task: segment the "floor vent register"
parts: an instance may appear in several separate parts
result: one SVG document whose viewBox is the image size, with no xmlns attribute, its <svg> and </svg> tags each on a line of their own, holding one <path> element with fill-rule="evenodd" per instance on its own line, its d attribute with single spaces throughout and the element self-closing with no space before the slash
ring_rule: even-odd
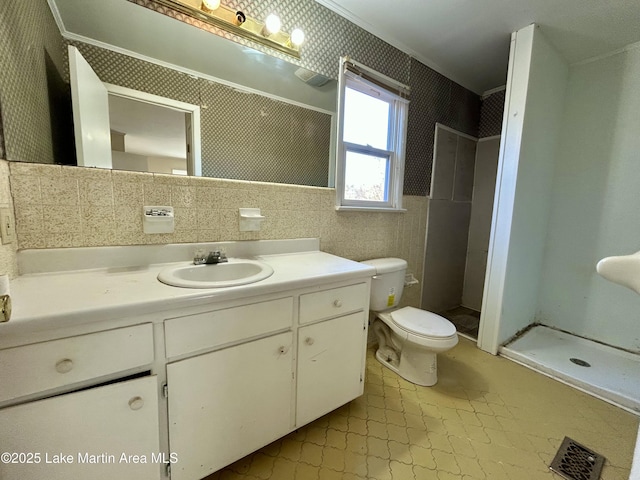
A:
<svg viewBox="0 0 640 480">
<path fill-rule="evenodd" d="M 600 475 L 604 464 L 605 458 L 601 455 L 589 449 L 566 436 L 550 466 L 550 470 L 556 473 L 567 480 L 596 480 L 600 479 Z"/>
</svg>

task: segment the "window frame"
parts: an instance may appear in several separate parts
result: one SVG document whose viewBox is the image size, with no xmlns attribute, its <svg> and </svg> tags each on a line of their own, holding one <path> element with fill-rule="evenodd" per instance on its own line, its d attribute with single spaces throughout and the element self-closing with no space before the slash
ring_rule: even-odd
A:
<svg viewBox="0 0 640 480">
<path fill-rule="evenodd" d="M 405 211 L 402 207 L 402 201 L 408 109 L 408 100 L 395 93 L 395 91 L 408 92 L 408 87 L 346 57 L 341 57 L 338 92 L 337 139 L 336 162 L 336 210 L 387 211 L 398 212 Z M 344 116 L 346 87 L 375 97 L 389 103 L 389 139 L 388 150 L 344 141 Z M 345 198 L 346 152 L 352 152 L 384 158 L 388 158 L 388 173 L 385 188 L 387 195 L 387 201 L 357 200 Z M 346 69 L 346 63 L 354 66 L 365 75 L 375 80 L 375 83 Z M 388 85 L 388 90 L 381 85 Z"/>
</svg>

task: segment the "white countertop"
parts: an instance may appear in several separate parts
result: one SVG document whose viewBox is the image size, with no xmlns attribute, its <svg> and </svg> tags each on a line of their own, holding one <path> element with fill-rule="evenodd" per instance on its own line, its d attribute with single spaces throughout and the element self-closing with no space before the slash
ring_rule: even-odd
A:
<svg viewBox="0 0 640 480">
<path fill-rule="evenodd" d="M 319 251 L 300 252 L 268 255 L 256 255 L 249 257 L 268 263 L 274 270 L 273 276 L 253 284 L 223 288 L 197 289 L 168 286 L 157 280 L 158 273 L 169 265 L 185 265 L 191 262 L 181 262 L 46 273 L 29 274 L 18 277 L 11 281 L 11 295 L 13 303 L 13 312 L 10 322 L 0 324 L 0 340 L 6 340 L 8 336 L 19 335 L 35 331 L 103 321 L 201 305 L 217 301 L 223 301 L 280 292 L 294 288 L 302 288 L 334 282 L 369 277 L 375 275 L 375 270 L 369 266 Z"/>
</svg>

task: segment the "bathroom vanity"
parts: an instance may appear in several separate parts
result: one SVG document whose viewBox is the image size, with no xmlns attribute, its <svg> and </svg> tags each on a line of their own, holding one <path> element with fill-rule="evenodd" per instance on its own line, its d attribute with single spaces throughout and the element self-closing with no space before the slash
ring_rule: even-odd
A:
<svg viewBox="0 0 640 480">
<path fill-rule="evenodd" d="M 119 254 L 106 248 L 66 250 L 57 259 L 27 258 L 20 267 L 32 272 L 40 264 L 73 266 L 88 250 L 103 263 L 91 269 L 26 274 L 13 281 L 14 317 L 0 329 L 0 446 L 11 455 L 0 462 L 0 476 L 3 480 L 70 479 L 200 479 L 356 398 L 363 393 L 371 267 L 318 251 L 316 239 L 291 242 L 269 241 L 227 243 L 228 256 L 249 256 L 268 264 L 275 271 L 271 277 L 252 284 L 218 289 L 189 289 L 163 285 L 155 276 L 179 257 L 185 264 L 194 246 L 125 247 L 121 249 L 156 249 L 161 260 L 133 266 L 141 251 Z M 148 250 L 141 256 L 153 259 Z"/>
</svg>

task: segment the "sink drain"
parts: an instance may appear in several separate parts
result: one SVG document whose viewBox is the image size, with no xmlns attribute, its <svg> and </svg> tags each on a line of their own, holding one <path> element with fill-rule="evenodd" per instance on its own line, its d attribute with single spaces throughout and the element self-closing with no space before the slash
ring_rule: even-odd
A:
<svg viewBox="0 0 640 480">
<path fill-rule="evenodd" d="M 591 367 L 591 365 L 587 362 L 581 359 L 577 358 L 570 358 L 569 360 L 573 363 L 580 366 L 585 367 Z"/>
<path fill-rule="evenodd" d="M 596 453 L 573 440 L 568 437 L 565 437 L 558 451 L 549 468 L 556 473 L 568 480 L 596 480 L 600 478 L 600 474 L 604 464 L 605 458 L 601 455 Z"/>
</svg>

